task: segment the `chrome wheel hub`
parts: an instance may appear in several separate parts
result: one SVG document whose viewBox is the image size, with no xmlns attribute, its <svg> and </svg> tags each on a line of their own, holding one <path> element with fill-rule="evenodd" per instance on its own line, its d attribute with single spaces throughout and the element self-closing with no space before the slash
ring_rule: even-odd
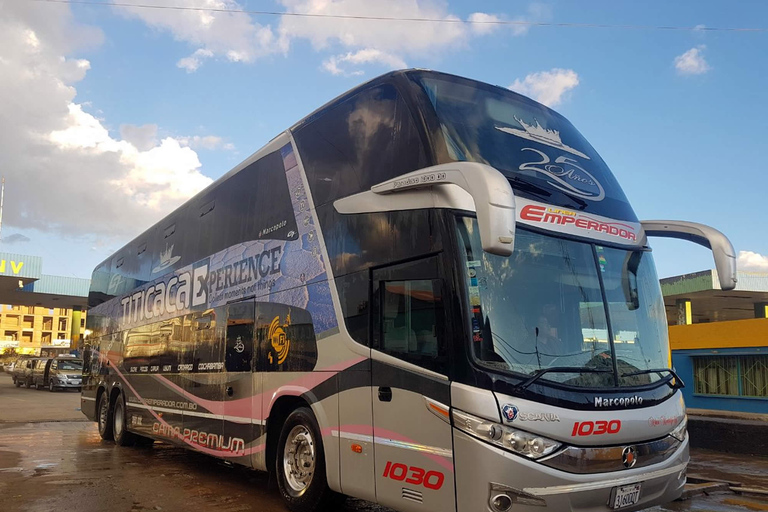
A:
<svg viewBox="0 0 768 512">
<path fill-rule="evenodd" d="M 108 403 L 106 399 L 102 398 L 99 413 L 99 427 L 102 432 L 106 429 L 107 422 L 108 408 Z"/>
<path fill-rule="evenodd" d="M 290 432 L 286 440 L 283 457 L 283 468 L 286 482 L 289 488 L 295 496 L 299 496 L 304 493 L 311 483 L 315 468 L 315 448 L 314 441 L 310 432 L 304 425 L 297 425 Z"/>
<path fill-rule="evenodd" d="M 119 405 L 115 407 L 115 412 L 114 423 L 113 427 L 116 435 L 120 436 L 122 433 L 124 425 L 124 408 Z"/>
</svg>

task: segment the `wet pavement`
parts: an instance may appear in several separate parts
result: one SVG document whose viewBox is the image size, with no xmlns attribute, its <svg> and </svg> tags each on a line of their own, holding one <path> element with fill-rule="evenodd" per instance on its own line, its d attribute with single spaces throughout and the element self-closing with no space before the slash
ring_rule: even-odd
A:
<svg viewBox="0 0 768 512">
<path fill-rule="evenodd" d="M 72 414 L 79 407 L 79 395 L 75 393 L 53 393 L 13 388 L 8 377 L 0 373 L 0 509 L 4 512 L 47 512 L 53 510 L 75 510 L 82 512 L 174 511 L 183 512 L 194 510 L 281 512 L 286 511 L 276 490 L 272 489 L 265 474 L 220 462 L 210 457 L 160 443 L 148 448 L 122 448 L 101 440 L 94 424 Z M 694 450 L 689 473 L 730 481 L 739 481 L 746 487 L 768 488 L 768 459 L 700 450 Z M 712 496 L 698 496 L 690 500 L 648 509 L 655 512 L 670 511 L 768 511 L 768 495 L 760 498 L 722 492 Z M 387 508 L 351 498 L 338 511 L 390 512 Z M 24 421 L 20 418 L 25 408 L 31 417 L 46 417 L 59 410 L 67 419 L 55 422 Z"/>
</svg>

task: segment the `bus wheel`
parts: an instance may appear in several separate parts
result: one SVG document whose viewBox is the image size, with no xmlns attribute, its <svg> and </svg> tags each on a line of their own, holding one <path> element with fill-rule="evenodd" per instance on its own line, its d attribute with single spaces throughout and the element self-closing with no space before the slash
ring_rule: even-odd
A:
<svg viewBox="0 0 768 512">
<path fill-rule="evenodd" d="M 133 446 L 135 438 L 132 433 L 128 432 L 127 427 L 127 420 L 126 409 L 123 396 L 121 393 L 117 398 L 113 407 L 112 426 L 115 443 L 120 446 Z"/>
<path fill-rule="evenodd" d="M 110 441 L 114 439 L 113 435 L 112 418 L 109 408 L 109 399 L 106 391 L 100 395 L 97 407 L 97 413 L 98 431 L 102 439 Z"/>
<path fill-rule="evenodd" d="M 323 445 L 318 426 L 313 414 L 309 408 L 301 407 L 291 413 L 283 425 L 276 452 L 276 470 L 278 489 L 291 512 L 311 512 L 322 510 L 336 496 L 327 486 Z"/>
</svg>

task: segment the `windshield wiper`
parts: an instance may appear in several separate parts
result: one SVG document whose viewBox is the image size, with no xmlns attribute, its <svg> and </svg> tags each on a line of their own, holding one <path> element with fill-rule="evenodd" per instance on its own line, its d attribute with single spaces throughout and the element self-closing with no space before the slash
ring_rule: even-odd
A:
<svg viewBox="0 0 768 512">
<path fill-rule="evenodd" d="M 512 182 L 511 184 L 512 188 L 521 190 L 537 195 L 542 198 L 547 198 L 553 195 L 549 191 L 517 176 L 507 176 L 508 181 Z"/>
<path fill-rule="evenodd" d="M 621 374 L 621 377 L 627 377 L 643 375 L 654 373 L 658 374 L 661 377 L 663 373 L 668 373 L 669 375 L 665 381 L 672 389 L 680 389 L 685 387 L 683 380 L 679 377 L 673 369 L 665 368 L 660 369 L 650 369 L 634 372 Z M 674 378 L 675 383 L 671 383 Z"/>
<path fill-rule="evenodd" d="M 594 368 L 565 367 L 553 367 L 539 370 L 530 378 L 514 387 L 517 390 L 524 390 L 544 375 L 548 373 L 613 373 L 613 368 L 607 368 L 602 369 Z"/>
</svg>

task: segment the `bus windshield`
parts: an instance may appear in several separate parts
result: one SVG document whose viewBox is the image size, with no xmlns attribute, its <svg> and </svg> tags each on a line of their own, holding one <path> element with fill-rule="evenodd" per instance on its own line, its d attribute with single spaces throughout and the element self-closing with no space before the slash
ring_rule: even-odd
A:
<svg viewBox="0 0 768 512">
<path fill-rule="evenodd" d="M 645 370 L 668 368 L 668 346 L 666 317 L 659 283 L 650 252 L 642 250 L 625 250 L 569 240 L 518 229 L 513 254 L 507 258 L 483 252 L 476 218 L 462 217 L 457 220 L 459 239 L 463 245 L 460 260 L 466 283 L 471 324 L 471 353 L 476 363 L 487 368 L 521 377 L 528 377 L 541 370 L 552 368 L 587 369 L 583 374 L 575 371 L 546 373 L 538 382 L 547 380 L 580 387 L 642 386 L 658 381 L 662 376 Z"/>
<path fill-rule="evenodd" d="M 425 77 L 416 78 L 435 111 L 450 160 L 487 163 L 509 178 L 513 188 L 522 196 L 552 204 L 590 212 L 616 219 L 636 221 L 636 217 L 618 183 L 609 168 L 587 141 L 567 119 L 549 108 L 508 90 L 454 77 Z"/>
</svg>

